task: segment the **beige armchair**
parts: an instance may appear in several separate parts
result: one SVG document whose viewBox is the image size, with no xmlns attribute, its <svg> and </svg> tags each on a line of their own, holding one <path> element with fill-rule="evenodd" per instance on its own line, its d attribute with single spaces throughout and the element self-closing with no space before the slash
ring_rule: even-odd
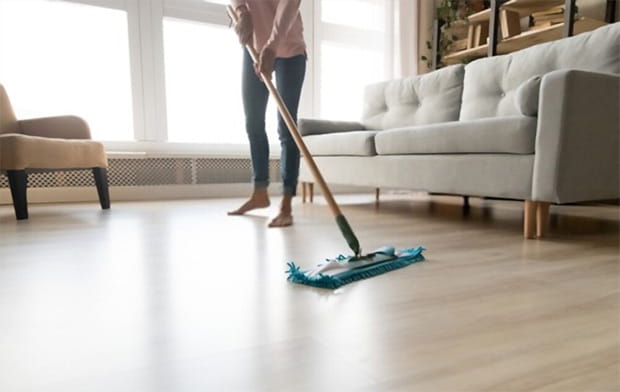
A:
<svg viewBox="0 0 620 392">
<path fill-rule="evenodd" d="M 27 198 L 27 177 L 29 173 L 45 171 L 60 171 L 81 169 L 92 170 L 97 188 L 100 204 L 103 209 L 108 209 L 110 205 L 107 175 L 107 160 L 103 146 L 100 142 L 92 141 L 88 124 L 77 116 L 62 116 L 23 120 L 17 120 L 4 87 L 0 83 L 0 171 L 7 174 L 17 220 L 28 219 Z"/>
</svg>

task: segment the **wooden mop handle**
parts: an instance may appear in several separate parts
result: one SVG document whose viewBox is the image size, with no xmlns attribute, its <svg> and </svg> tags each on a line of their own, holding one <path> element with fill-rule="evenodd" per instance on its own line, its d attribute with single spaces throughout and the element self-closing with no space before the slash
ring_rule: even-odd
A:
<svg viewBox="0 0 620 392">
<path fill-rule="evenodd" d="M 303 155 L 331 210 L 335 217 L 342 215 L 341 211 L 309 151 L 289 111 L 280 95 L 269 76 L 261 72 L 260 76 L 272 96 L 276 101 L 279 111 L 287 126 L 291 135 L 299 149 Z M 249 43 L 246 47 L 254 63 L 257 64 L 259 59 L 257 51 Z M 228 5 L 227 10 L 228 14 L 236 25 L 238 22 L 238 15 L 232 6 Z"/>
</svg>

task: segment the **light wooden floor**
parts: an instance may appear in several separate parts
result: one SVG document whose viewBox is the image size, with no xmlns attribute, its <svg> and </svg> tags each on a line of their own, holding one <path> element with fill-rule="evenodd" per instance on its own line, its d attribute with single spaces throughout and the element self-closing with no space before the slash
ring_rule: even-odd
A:
<svg viewBox="0 0 620 392">
<path fill-rule="evenodd" d="M 344 287 L 334 292 L 293 285 L 284 280 L 285 261 L 292 260 L 307 267 L 347 250 L 324 203 L 296 205 L 296 227 L 285 229 L 266 229 L 267 218 L 276 208 L 247 217 L 229 217 L 224 214 L 241 200 L 213 200 L 129 203 L 114 203 L 110 212 L 101 212 L 95 203 L 72 205 L 32 205 L 30 221 L 15 222 L 10 206 L 0 206 L 0 391 L 68 392 L 73 391 L 359 391 L 620 391 L 619 207 L 552 207 L 550 238 L 540 241 L 522 239 L 521 203 L 473 200 L 470 216 L 463 216 L 459 199 L 399 194 L 374 207 L 374 195 L 338 198 L 366 250 L 390 243 L 398 247 L 425 246 L 428 261 Z"/>
</svg>

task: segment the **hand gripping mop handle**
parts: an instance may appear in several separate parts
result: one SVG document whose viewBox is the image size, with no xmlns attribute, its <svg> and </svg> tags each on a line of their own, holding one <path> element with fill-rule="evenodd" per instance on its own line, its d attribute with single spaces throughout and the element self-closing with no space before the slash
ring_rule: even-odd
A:
<svg viewBox="0 0 620 392">
<path fill-rule="evenodd" d="M 271 95 L 276 101 L 280 113 L 286 124 L 293 139 L 304 157 L 330 208 L 343 235 L 349 246 L 356 256 L 361 256 L 360 244 L 347 220 L 342 213 L 315 162 L 300 134 L 298 129 L 289 111 L 279 93 L 275 87 L 270 77 L 261 72 L 261 78 L 268 89 Z M 254 63 L 258 64 L 258 53 L 249 43 L 246 47 Z M 227 11 L 234 24 L 238 24 L 238 16 L 235 10 L 229 4 Z"/>
</svg>

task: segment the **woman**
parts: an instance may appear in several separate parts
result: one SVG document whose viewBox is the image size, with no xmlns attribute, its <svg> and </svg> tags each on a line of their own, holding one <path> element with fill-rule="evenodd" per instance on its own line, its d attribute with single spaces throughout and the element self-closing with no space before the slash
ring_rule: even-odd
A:
<svg viewBox="0 0 620 392">
<path fill-rule="evenodd" d="M 299 9 L 301 0 L 231 0 L 239 18 L 235 30 L 242 45 L 251 44 L 259 54 L 259 62 L 255 67 L 247 49 L 244 53 L 242 77 L 242 91 L 247 133 L 249 139 L 252 164 L 254 190 L 249 199 L 236 210 L 229 212 L 230 215 L 241 215 L 254 209 L 268 207 L 270 203 L 267 191 L 269 183 L 269 145 L 265 128 L 265 115 L 269 94 L 266 87 L 257 75 L 261 73 L 271 76 L 274 71 L 278 90 L 295 121 L 306 67 L 306 47 L 303 36 L 303 27 Z M 283 227 L 292 225 L 292 199 L 296 194 L 300 156 L 299 151 L 282 118 L 278 113 L 278 131 L 281 148 L 281 175 L 283 187 L 283 195 L 278 215 L 270 221 L 269 227 Z"/>
</svg>

